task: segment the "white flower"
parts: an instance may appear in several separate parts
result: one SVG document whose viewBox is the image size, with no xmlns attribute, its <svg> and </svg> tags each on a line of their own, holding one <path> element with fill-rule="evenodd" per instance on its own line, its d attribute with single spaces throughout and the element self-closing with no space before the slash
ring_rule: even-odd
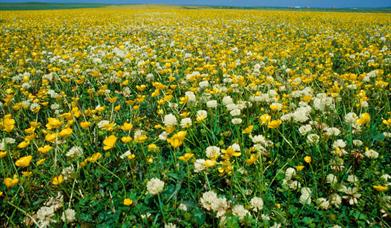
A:
<svg viewBox="0 0 391 228">
<path fill-rule="evenodd" d="M 205 160 L 203 159 L 197 159 L 194 163 L 194 171 L 197 173 L 202 171 L 206 168 L 205 165 Z"/>
<path fill-rule="evenodd" d="M 379 153 L 372 149 L 367 149 L 369 150 L 366 150 L 364 154 L 365 154 L 365 156 L 369 158 L 374 159 L 378 158 L 379 154 Z"/>
<path fill-rule="evenodd" d="M 202 89 L 208 87 L 209 86 L 209 82 L 205 80 L 203 82 L 202 80 L 199 84 L 199 87 Z"/>
<path fill-rule="evenodd" d="M 163 190 L 165 183 L 159 179 L 157 178 L 153 178 L 147 182 L 147 190 L 150 194 L 155 195 L 156 195 L 163 191 Z"/>
<path fill-rule="evenodd" d="M 172 223 L 167 223 L 169 224 L 165 224 L 164 227 L 165 228 L 176 228 L 176 225 Z"/>
<path fill-rule="evenodd" d="M 334 141 L 332 147 L 335 148 L 345 148 L 346 146 L 346 142 L 341 139 L 337 139 L 339 140 Z"/>
<path fill-rule="evenodd" d="M 217 159 L 220 155 L 220 148 L 216 146 L 210 146 L 206 148 L 206 156 L 211 159 Z"/>
<path fill-rule="evenodd" d="M 353 145 L 357 146 L 358 147 L 363 145 L 363 142 L 360 140 L 353 140 Z"/>
<path fill-rule="evenodd" d="M 359 180 L 357 176 L 353 175 L 349 175 L 347 179 L 348 182 L 353 183 L 357 183 Z"/>
<path fill-rule="evenodd" d="M 325 111 L 327 107 L 328 108 L 334 108 L 333 101 L 332 97 L 328 97 L 325 93 L 319 93 L 321 94 L 317 94 L 316 98 L 314 98 L 313 104 L 315 109 L 322 111 Z"/>
<path fill-rule="evenodd" d="M 225 98 L 224 96 L 222 101 L 224 105 L 228 105 L 233 103 L 233 99 L 229 96 L 225 96 Z"/>
<path fill-rule="evenodd" d="M 198 110 L 196 115 L 196 119 L 198 120 L 202 120 L 207 118 L 207 111 L 203 110 Z"/>
<path fill-rule="evenodd" d="M 82 155 L 83 155 L 83 149 L 81 147 L 77 146 L 73 146 L 66 154 L 66 156 L 71 158 L 78 157 Z"/>
<path fill-rule="evenodd" d="M 216 100 L 211 100 L 206 103 L 206 104 L 208 108 L 216 108 L 218 104 Z"/>
<path fill-rule="evenodd" d="M 301 190 L 301 195 L 299 200 L 301 204 L 311 204 L 311 195 L 312 191 L 307 187 L 303 187 Z"/>
<path fill-rule="evenodd" d="M 316 201 L 317 204 L 320 209 L 327 209 L 331 206 L 330 205 L 329 201 L 325 198 L 318 198 Z"/>
<path fill-rule="evenodd" d="M 64 179 L 64 180 L 68 180 L 74 172 L 74 170 L 73 166 L 69 166 L 69 167 L 64 168 L 61 173 L 63 175 Z"/>
<path fill-rule="evenodd" d="M 183 211 L 187 211 L 188 209 L 186 204 L 181 203 L 178 207 L 178 209 L 182 210 Z"/>
<path fill-rule="evenodd" d="M 342 202 L 342 199 L 340 195 L 339 197 L 339 195 L 335 193 L 336 194 L 332 194 L 329 198 L 330 198 L 330 204 L 335 205 L 333 206 L 339 207 Z"/>
<path fill-rule="evenodd" d="M 357 119 L 358 119 L 358 118 L 357 114 L 356 114 L 352 112 L 351 112 L 347 114 L 346 114 L 344 118 L 346 123 L 351 124 L 355 124 Z"/>
<path fill-rule="evenodd" d="M 192 125 L 192 121 L 191 118 L 185 118 L 181 120 L 180 124 L 182 128 L 188 128 Z"/>
<path fill-rule="evenodd" d="M 168 114 L 164 116 L 164 122 L 165 126 L 170 127 L 177 125 L 177 118 L 172 114 Z"/>
<path fill-rule="evenodd" d="M 216 193 L 212 191 L 208 191 L 208 192 L 203 193 L 202 198 L 201 196 L 200 202 L 203 208 L 209 211 L 211 210 L 213 206 L 216 202 L 218 198 L 218 197 Z"/>
<path fill-rule="evenodd" d="M 250 204 L 252 208 L 252 210 L 256 212 L 262 210 L 263 208 L 264 203 L 262 198 L 258 197 L 253 197 L 250 202 Z"/>
<path fill-rule="evenodd" d="M 291 180 L 293 176 L 297 175 L 296 174 L 296 170 L 293 168 L 290 167 L 286 169 L 285 174 L 285 180 Z"/>
<path fill-rule="evenodd" d="M 311 144 L 315 144 L 318 143 L 320 137 L 316 134 L 309 134 L 307 137 L 307 143 Z"/>
<path fill-rule="evenodd" d="M 245 209 L 243 205 L 235 205 L 232 209 L 233 216 L 234 215 L 238 216 L 240 220 L 242 220 L 246 217 L 245 216 L 249 214 L 249 211 L 246 209 Z"/>
<path fill-rule="evenodd" d="M 40 226 L 45 227 L 49 226 L 50 224 L 51 223 L 55 221 L 51 218 L 54 216 L 55 212 L 54 208 L 52 207 L 43 206 L 38 210 L 36 214 L 38 222 L 39 222 Z"/>
<path fill-rule="evenodd" d="M 127 151 L 121 155 L 120 156 L 121 159 L 124 159 L 131 155 L 132 155 L 131 151 L 129 150 Z"/>
<path fill-rule="evenodd" d="M 167 138 L 169 134 L 165 131 L 164 131 L 159 135 L 159 139 L 163 141 L 167 140 Z"/>
<path fill-rule="evenodd" d="M 241 110 L 239 109 L 235 109 L 231 111 L 230 114 L 230 115 L 236 117 L 234 116 L 239 116 L 241 114 Z"/>
<path fill-rule="evenodd" d="M 337 128 L 333 127 L 329 128 L 326 128 L 325 130 L 325 134 L 330 137 L 331 136 L 337 136 L 339 135 L 341 131 Z"/>
<path fill-rule="evenodd" d="M 232 149 L 236 152 L 240 152 L 241 148 L 240 150 L 240 145 L 236 143 L 235 143 L 231 145 Z"/>
<path fill-rule="evenodd" d="M 61 218 L 63 222 L 70 223 L 74 222 L 76 218 L 75 219 L 76 212 L 72 209 L 69 208 L 67 209 L 63 213 Z"/>
<path fill-rule="evenodd" d="M 328 174 L 326 178 L 326 182 L 330 184 L 334 184 L 338 182 L 336 181 L 338 181 L 336 176 L 332 174 Z"/>
<path fill-rule="evenodd" d="M 309 124 L 305 125 L 304 125 L 299 128 L 299 131 L 301 135 L 305 135 L 311 131 L 312 129 L 311 125 Z"/>
<path fill-rule="evenodd" d="M 187 96 L 188 102 L 193 103 L 191 102 L 196 102 L 196 97 L 194 93 L 195 92 L 189 91 L 185 92 L 185 94 L 186 98 Z"/>
<path fill-rule="evenodd" d="M 240 118 L 234 118 L 231 120 L 232 124 L 237 125 L 241 124 L 242 123 L 242 119 Z"/>
<path fill-rule="evenodd" d="M 103 128 L 110 124 L 110 121 L 106 120 L 103 120 L 98 123 L 98 128 L 102 129 Z"/>
</svg>

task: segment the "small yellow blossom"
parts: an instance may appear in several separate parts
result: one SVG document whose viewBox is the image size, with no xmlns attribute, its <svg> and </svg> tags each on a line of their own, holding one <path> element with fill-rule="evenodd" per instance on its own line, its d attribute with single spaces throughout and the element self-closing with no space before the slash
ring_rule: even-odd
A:
<svg viewBox="0 0 391 228">
<path fill-rule="evenodd" d="M 110 135 L 109 137 L 105 138 L 103 142 L 104 146 L 103 149 L 105 150 L 109 150 L 113 148 L 114 147 L 117 140 L 117 137 L 114 135 Z"/>
<path fill-rule="evenodd" d="M 63 184 L 64 178 L 62 175 L 60 175 L 58 176 L 53 177 L 52 182 L 53 185 L 60 185 L 62 182 Z"/>
<path fill-rule="evenodd" d="M 15 163 L 16 166 L 19 167 L 27 167 L 29 166 L 32 159 L 32 157 L 30 154 L 29 156 L 25 156 L 18 159 Z"/>
<path fill-rule="evenodd" d="M 123 203 L 125 206 L 129 206 L 132 205 L 133 201 L 131 199 L 127 198 L 126 197 L 123 201 Z"/>
</svg>

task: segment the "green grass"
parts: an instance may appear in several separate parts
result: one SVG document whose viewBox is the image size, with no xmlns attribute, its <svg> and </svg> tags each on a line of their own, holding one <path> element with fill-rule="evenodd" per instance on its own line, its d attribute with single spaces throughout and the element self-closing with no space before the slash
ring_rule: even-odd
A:
<svg viewBox="0 0 391 228">
<path fill-rule="evenodd" d="M 67 9 L 86 8 L 96 8 L 106 6 L 106 4 L 94 3 L 51 3 L 31 2 L 26 2 L 24 3 L 0 3 L 0 10 L 41 10 L 62 9 Z"/>
</svg>

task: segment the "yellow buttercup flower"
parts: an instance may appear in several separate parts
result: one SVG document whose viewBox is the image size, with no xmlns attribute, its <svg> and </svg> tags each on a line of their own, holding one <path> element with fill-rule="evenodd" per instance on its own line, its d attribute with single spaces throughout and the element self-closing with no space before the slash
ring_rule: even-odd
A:
<svg viewBox="0 0 391 228">
<path fill-rule="evenodd" d="M 177 148 L 181 146 L 183 143 L 187 133 L 186 131 L 179 131 L 179 132 L 175 134 L 170 138 L 167 139 L 167 142 L 171 144 L 170 145 L 174 148 Z"/>
<path fill-rule="evenodd" d="M 259 122 L 260 120 L 261 124 L 268 124 L 271 120 L 271 116 L 267 114 L 264 114 L 259 117 Z"/>
<path fill-rule="evenodd" d="M 376 185 L 372 187 L 377 191 L 382 192 L 384 192 L 388 190 L 388 186 L 378 185 Z"/>
<path fill-rule="evenodd" d="M 268 123 L 268 128 L 272 129 L 277 128 L 281 125 L 282 121 L 280 120 L 273 120 Z"/>
<path fill-rule="evenodd" d="M 104 146 L 103 149 L 105 150 L 109 150 L 113 148 L 114 147 L 117 140 L 117 137 L 114 135 L 110 135 L 109 137 L 105 138 L 103 142 Z"/>
<path fill-rule="evenodd" d="M 19 179 L 15 176 L 12 178 L 5 178 L 4 180 L 4 184 L 5 184 L 7 188 L 11 188 L 17 184 L 19 183 Z"/>
<path fill-rule="evenodd" d="M 194 158 L 194 154 L 192 153 L 188 153 L 190 152 L 186 153 L 178 158 L 179 160 L 183 161 L 187 161 L 191 159 L 193 156 Z"/>
<path fill-rule="evenodd" d="M 27 167 L 29 166 L 32 159 L 32 157 L 30 154 L 29 156 L 25 156 L 21 158 L 18 159 L 15 163 L 16 166 L 19 167 Z"/>
<path fill-rule="evenodd" d="M 132 205 L 133 201 L 131 199 L 127 198 L 126 197 L 123 201 L 123 203 L 125 206 L 129 206 Z"/>
<path fill-rule="evenodd" d="M 61 175 L 53 177 L 52 182 L 53 185 L 61 185 L 59 184 L 63 183 L 64 179 L 63 175 Z"/>
<path fill-rule="evenodd" d="M 82 123 L 81 121 L 80 126 L 84 129 L 90 128 L 89 127 L 91 124 L 89 122 L 85 121 L 83 122 Z"/>
<path fill-rule="evenodd" d="M 311 156 L 305 156 L 304 159 L 305 162 L 309 164 L 310 162 L 311 164 L 312 160 Z"/>
<path fill-rule="evenodd" d="M 67 137 L 71 135 L 73 131 L 71 128 L 66 128 L 62 130 L 61 130 L 58 135 L 61 137 Z"/>
<path fill-rule="evenodd" d="M 122 130 L 125 131 L 130 131 L 133 127 L 133 125 L 131 123 L 125 122 L 121 127 Z"/>
<path fill-rule="evenodd" d="M 30 145 L 30 142 L 28 141 L 21 141 L 23 142 L 19 143 L 17 147 L 20 149 L 23 149 Z"/>
<path fill-rule="evenodd" d="M 8 153 L 4 151 L 0 151 L 0 158 L 4 158 L 7 154 Z"/>
<path fill-rule="evenodd" d="M 95 153 L 92 155 L 87 159 L 89 163 L 90 162 L 93 163 L 97 161 L 98 159 L 102 157 L 102 154 L 98 152 L 96 153 Z"/>
<path fill-rule="evenodd" d="M 46 128 L 49 130 L 56 129 L 62 126 L 62 122 L 56 118 L 48 118 L 48 123 L 46 124 Z"/>
<path fill-rule="evenodd" d="M 356 123 L 359 125 L 364 125 L 370 122 L 371 118 L 369 113 L 365 113 L 361 114 L 360 118 L 356 120 Z"/>
<path fill-rule="evenodd" d="M 46 145 L 42 147 L 37 148 L 39 149 L 37 150 L 41 153 L 45 154 L 49 152 L 51 150 L 52 150 L 53 147 L 49 145 Z"/>
<path fill-rule="evenodd" d="M 6 114 L 8 115 L 5 115 L 3 121 L 2 126 L 3 124 L 4 131 L 9 132 L 13 131 L 13 130 L 15 127 L 15 121 L 10 114 Z"/>
</svg>

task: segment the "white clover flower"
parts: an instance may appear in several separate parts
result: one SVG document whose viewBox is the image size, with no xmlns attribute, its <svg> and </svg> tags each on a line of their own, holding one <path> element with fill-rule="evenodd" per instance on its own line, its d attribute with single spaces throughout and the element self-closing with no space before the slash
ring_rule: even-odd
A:
<svg viewBox="0 0 391 228">
<path fill-rule="evenodd" d="M 127 151 L 121 155 L 120 156 L 121 159 L 124 159 L 131 155 L 132 155 L 131 151 L 129 150 Z"/>
<path fill-rule="evenodd" d="M 66 154 L 67 157 L 73 158 L 78 157 L 83 155 L 83 149 L 81 147 L 77 146 L 73 146 Z"/>
<path fill-rule="evenodd" d="M 307 187 L 303 187 L 301 190 L 301 195 L 299 200 L 301 204 L 311 204 L 311 195 L 312 191 Z"/>
<path fill-rule="evenodd" d="M 150 194 L 155 195 L 156 195 L 162 192 L 164 188 L 165 183 L 159 179 L 157 178 L 153 178 L 147 182 L 147 190 Z"/>
<path fill-rule="evenodd" d="M 209 211 L 212 210 L 213 206 L 214 205 L 215 205 L 218 199 L 218 198 L 217 194 L 213 191 L 209 191 L 204 193 L 200 199 L 201 206 L 205 209 Z"/>
<path fill-rule="evenodd" d="M 167 223 L 169 224 L 165 224 L 164 227 L 165 228 L 176 228 L 177 226 L 176 225 L 172 223 Z"/>
<path fill-rule="evenodd" d="M 329 128 L 326 128 L 325 130 L 325 134 L 330 137 L 331 136 L 337 136 L 339 135 L 341 131 L 337 128 L 333 127 Z"/>
<path fill-rule="evenodd" d="M 329 201 L 325 198 L 318 198 L 317 200 L 316 198 L 316 203 L 319 208 L 322 209 L 326 210 L 329 209 L 330 205 Z"/>
<path fill-rule="evenodd" d="M 69 208 L 65 210 L 62 215 L 61 218 L 63 222 L 70 223 L 74 222 L 76 219 L 76 212 L 72 209 Z"/>
<path fill-rule="evenodd" d="M 164 116 L 164 121 L 163 121 L 165 125 L 165 126 L 170 127 L 177 125 L 177 117 L 176 119 L 175 115 L 171 114 L 168 114 Z"/>
<path fill-rule="evenodd" d="M 216 100 L 211 100 L 207 101 L 206 105 L 207 105 L 208 108 L 216 108 L 218 104 Z"/>
<path fill-rule="evenodd" d="M 311 131 L 312 129 L 311 125 L 309 124 L 305 125 L 304 125 L 299 128 L 299 131 L 301 135 L 305 135 Z"/>
<path fill-rule="evenodd" d="M 159 139 L 163 141 L 167 140 L 167 138 L 169 134 L 165 131 L 164 131 L 159 135 Z"/>
<path fill-rule="evenodd" d="M 364 154 L 365 154 L 365 156 L 369 158 L 374 159 L 378 158 L 379 154 L 379 153 L 372 149 L 367 149 L 369 150 L 366 150 Z"/>
<path fill-rule="evenodd" d="M 110 121 L 106 120 L 101 120 L 98 124 L 98 128 L 102 129 L 103 128 L 110 124 Z"/>
<path fill-rule="evenodd" d="M 342 201 L 342 197 L 335 193 L 336 194 L 332 194 L 329 198 L 330 200 L 330 204 L 331 204 L 338 208 L 341 205 Z"/>
<path fill-rule="evenodd" d="M 358 183 L 359 180 L 357 176 L 353 175 L 349 175 L 347 179 L 348 182 L 353 183 Z"/>
<path fill-rule="evenodd" d="M 180 125 L 182 128 L 188 128 L 192 125 L 192 121 L 191 118 L 185 118 L 181 120 Z"/>
<path fill-rule="evenodd" d="M 178 206 L 178 210 L 179 209 L 183 211 L 187 211 L 188 209 L 187 205 L 183 203 L 182 203 Z"/>
<path fill-rule="evenodd" d="M 307 143 L 311 144 L 315 144 L 319 142 L 320 137 L 316 134 L 309 134 L 307 137 Z"/>
<path fill-rule="evenodd" d="M 262 198 L 258 197 L 254 197 L 250 200 L 250 204 L 253 211 L 257 212 L 262 210 L 263 208 L 264 203 Z"/>
<path fill-rule="evenodd" d="M 216 146 L 210 146 L 206 148 L 206 155 L 208 158 L 215 159 L 219 157 L 220 155 L 220 148 Z"/>
<path fill-rule="evenodd" d="M 246 209 L 245 209 L 243 205 L 235 205 L 232 209 L 232 211 L 233 215 L 238 216 L 240 220 L 242 220 L 246 217 L 245 216 L 249 214 L 249 211 Z"/>
<path fill-rule="evenodd" d="M 241 124 L 242 123 L 242 119 L 240 118 L 234 118 L 231 120 L 232 124 L 237 125 Z"/>
<path fill-rule="evenodd" d="M 236 152 L 240 152 L 241 149 L 239 144 L 235 143 L 231 145 L 232 149 Z"/>
<path fill-rule="evenodd" d="M 239 109 L 235 109 L 231 111 L 230 110 L 230 115 L 234 117 L 237 116 L 239 116 L 241 114 L 241 110 Z"/>
<path fill-rule="evenodd" d="M 224 96 L 222 101 L 224 105 L 228 105 L 233 103 L 233 99 L 229 96 L 225 96 L 225 98 Z"/>
<path fill-rule="evenodd" d="M 196 102 L 196 97 L 194 93 L 195 92 L 189 91 L 185 92 L 185 94 L 186 98 L 187 96 L 188 102 L 192 103 Z"/>
<path fill-rule="evenodd" d="M 330 184 L 336 184 L 338 180 L 336 176 L 332 174 L 328 174 L 326 178 L 326 182 Z"/>
<path fill-rule="evenodd" d="M 194 163 L 194 171 L 197 173 L 202 171 L 206 168 L 205 165 L 205 160 L 203 159 L 197 159 Z"/>
<path fill-rule="evenodd" d="M 199 84 L 199 87 L 202 89 L 208 87 L 210 85 L 208 81 L 204 80 L 205 81 L 201 81 Z"/>
<path fill-rule="evenodd" d="M 285 180 L 291 180 L 293 176 L 297 175 L 296 174 L 296 170 L 293 168 L 290 167 L 286 169 L 285 174 Z"/>
<path fill-rule="evenodd" d="M 356 123 L 356 121 L 358 118 L 357 114 L 356 114 L 352 112 L 351 112 L 347 114 L 346 114 L 344 118 L 346 123 L 351 124 L 351 125 Z"/>
<path fill-rule="evenodd" d="M 353 145 L 357 146 L 358 147 L 363 145 L 363 142 L 360 140 L 353 140 Z"/>
<path fill-rule="evenodd" d="M 196 119 L 198 120 L 202 120 L 206 119 L 208 115 L 207 116 L 207 111 L 203 110 L 198 110 L 196 115 Z"/>
<path fill-rule="evenodd" d="M 335 141 L 334 140 L 332 147 L 335 148 L 345 148 L 346 146 L 346 142 L 344 140 L 340 139 L 339 139 Z"/>
</svg>

